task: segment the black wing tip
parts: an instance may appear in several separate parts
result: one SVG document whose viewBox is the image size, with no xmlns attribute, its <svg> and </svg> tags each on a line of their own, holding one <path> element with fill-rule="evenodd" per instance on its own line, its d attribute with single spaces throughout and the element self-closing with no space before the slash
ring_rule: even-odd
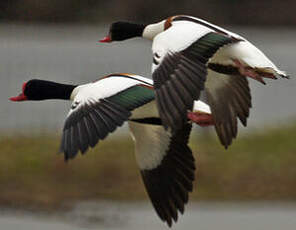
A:
<svg viewBox="0 0 296 230">
<path fill-rule="evenodd" d="M 58 151 L 57 154 L 63 154 L 64 156 L 64 162 L 68 162 L 69 158 L 69 155 L 66 150 L 64 150 L 62 146 L 61 146 Z"/>
<path fill-rule="evenodd" d="M 188 202 L 189 193 L 192 191 L 192 188 L 189 189 L 184 187 L 181 183 L 175 182 L 175 185 L 167 184 L 173 187 L 170 187 L 162 185 L 160 187 L 156 188 L 153 185 L 158 178 L 150 178 L 149 173 L 141 171 L 142 177 L 149 197 L 156 212 L 159 218 L 169 226 L 167 227 L 172 227 L 173 223 L 178 221 L 179 213 L 184 214 L 185 206 Z M 174 190 L 182 189 L 181 194 Z M 193 181 L 189 182 L 194 186 L 193 185 Z M 152 190 L 156 189 L 156 192 Z"/>
<path fill-rule="evenodd" d="M 69 158 L 70 159 L 67 153 L 64 153 L 64 162 L 69 162 Z"/>
<path fill-rule="evenodd" d="M 162 216 L 158 211 L 156 212 L 159 218 L 165 223 L 166 223 L 169 228 L 170 228 L 174 225 L 173 224 L 178 222 L 179 216 L 179 215 L 183 215 L 185 210 L 185 206 L 188 202 L 188 198 L 187 200 L 183 202 L 183 204 L 182 208 L 179 208 L 179 207 L 174 210 L 175 212 L 175 214 L 174 215 L 170 214 L 166 216 Z"/>
<path fill-rule="evenodd" d="M 86 103 L 80 108 L 72 113 L 67 119 L 64 126 L 62 139 L 61 143 L 60 152 L 64 153 L 65 162 L 73 158 L 79 153 L 84 154 L 91 148 L 94 148 L 99 142 L 101 140 L 105 139 L 109 133 L 115 132 L 116 128 L 122 126 L 131 114 L 131 112 L 123 107 L 112 102 L 107 99 L 103 99 L 98 102 L 94 102 Z"/>
<path fill-rule="evenodd" d="M 75 153 L 71 153 L 66 150 L 64 150 L 61 152 L 60 153 L 64 154 L 64 161 L 67 162 L 70 160 L 75 158 L 79 151 L 78 149 Z"/>
<path fill-rule="evenodd" d="M 75 158 L 80 151 L 82 155 L 83 154 L 84 154 L 89 150 L 90 146 L 76 146 L 78 145 L 73 146 L 73 143 L 65 143 L 65 137 L 66 133 L 64 133 L 63 136 L 62 142 L 58 151 L 58 154 L 64 154 L 64 161 L 67 162 L 70 160 Z M 67 130 L 66 128 L 64 131 Z M 98 141 L 97 142 L 98 144 Z"/>
<path fill-rule="evenodd" d="M 182 216 L 183 213 L 180 212 L 180 209 L 178 214 L 178 211 L 177 214 L 173 216 L 173 215 L 168 216 L 164 217 L 160 216 L 157 212 L 158 217 L 165 223 L 166 223 L 169 228 L 171 228 L 173 225 L 173 223 L 177 223 L 178 219 L 178 216 L 179 212 Z"/>
<path fill-rule="evenodd" d="M 160 219 L 170 227 L 178 220 L 179 213 L 184 214 L 185 206 L 188 202 L 189 194 L 193 188 L 194 175 L 195 169 L 194 162 L 194 158 L 190 149 L 187 144 L 192 125 L 188 124 L 184 129 L 174 134 L 171 139 L 169 149 L 159 165 L 152 169 L 141 169 L 141 175 L 149 197 L 156 212 Z"/>
<path fill-rule="evenodd" d="M 166 220 L 164 221 L 168 226 L 170 229 L 172 226 L 173 222 L 170 218 L 170 220 Z"/>
<path fill-rule="evenodd" d="M 241 122 L 244 127 L 247 127 L 247 118 L 248 118 L 247 116 L 244 120 L 240 119 Z"/>
<path fill-rule="evenodd" d="M 233 135 L 229 135 L 229 136 L 222 137 L 222 139 L 220 139 L 221 144 L 224 146 L 225 150 L 226 150 L 231 146 L 233 139 L 237 138 Z"/>
</svg>

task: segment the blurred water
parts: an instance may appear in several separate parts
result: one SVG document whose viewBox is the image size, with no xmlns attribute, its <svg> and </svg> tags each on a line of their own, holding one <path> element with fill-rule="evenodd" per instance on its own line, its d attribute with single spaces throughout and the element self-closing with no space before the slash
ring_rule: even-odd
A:
<svg viewBox="0 0 296 230">
<path fill-rule="evenodd" d="M 144 230 L 169 229 L 166 225 L 160 221 L 149 203 L 129 203 L 107 202 L 85 202 L 77 205 L 72 211 L 66 212 L 59 212 L 49 215 L 37 213 L 21 212 L 15 212 L 12 210 L 1 211 L 0 222 L 1 229 L 10 230 L 22 229 L 23 230 L 50 230 L 54 229 L 65 230 L 100 229 L 125 230 Z M 172 229 L 205 230 L 213 230 L 217 229 L 222 230 L 280 230 L 278 229 L 288 230 L 295 229 L 296 225 L 296 221 L 295 217 L 296 211 L 296 203 L 256 202 L 237 203 L 223 202 L 219 203 L 203 202 L 197 203 L 189 203 L 186 209 L 185 214 L 180 216 L 177 224 L 173 225 Z"/>
<path fill-rule="evenodd" d="M 62 25 L 58 26 L 46 25 L 28 25 L 0 24 L 0 102 L 1 106 L 0 117 L 0 133 L 30 133 L 34 131 L 40 132 L 61 130 L 63 122 L 69 108 L 69 102 L 59 101 L 12 103 L 7 99 L 20 93 L 22 83 L 32 78 L 46 79 L 66 83 L 80 84 L 95 80 L 107 74 L 117 72 L 126 72 L 135 73 L 150 77 L 150 64 L 152 59 L 150 50 L 151 43 L 140 38 L 127 41 L 122 43 L 102 44 L 95 42 L 106 34 L 108 30 L 107 24 L 103 26 L 76 26 Z M 253 107 L 249 123 L 249 130 L 268 125 L 279 125 L 287 122 L 287 120 L 296 118 L 296 79 L 289 80 L 281 79 L 277 81 L 269 81 L 267 87 L 252 81 L 251 85 L 253 97 Z M 283 28 L 271 29 L 249 28 L 234 28 L 232 29 L 248 38 L 264 51 L 280 68 L 290 73 L 292 77 L 296 71 L 295 59 L 296 55 L 295 37 L 296 29 L 287 29 Z"/>
</svg>

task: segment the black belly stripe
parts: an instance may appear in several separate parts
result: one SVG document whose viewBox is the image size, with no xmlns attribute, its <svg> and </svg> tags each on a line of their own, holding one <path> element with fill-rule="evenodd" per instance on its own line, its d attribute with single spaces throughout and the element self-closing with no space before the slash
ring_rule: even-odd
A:
<svg viewBox="0 0 296 230">
<path fill-rule="evenodd" d="M 146 118 L 142 118 L 130 119 L 130 121 L 141 123 L 146 124 L 158 125 L 162 125 L 161 120 L 160 118 L 154 117 L 148 117 Z"/>
<path fill-rule="evenodd" d="M 239 69 L 234 66 L 230 65 L 225 65 L 214 63 L 208 63 L 208 68 L 216 72 L 224 74 L 235 75 L 240 74 L 238 70 Z"/>
</svg>

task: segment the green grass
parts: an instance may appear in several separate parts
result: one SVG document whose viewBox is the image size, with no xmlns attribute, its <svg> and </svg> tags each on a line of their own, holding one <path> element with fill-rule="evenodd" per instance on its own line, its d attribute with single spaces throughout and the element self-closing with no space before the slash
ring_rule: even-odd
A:
<svg viewBox="0 0 296 230">
<path fill-rule="evenodd" d="M 62 155 L 57 153 L 59 145 L 59 137 L 52 135 L 25 137 L 21 136 L 11 137 L 1 137 L 0 142 L 0 204 L 5 205 L 48 208 L 60 207 L 75 200 L 96 199 L 126 199 L 148 199 L 134 158 L 133 144 L 129 137 L 120 139 L 112 137 L 102 142 L 94 149 L 83 156 L 79 155 L 75 159 L 65 163 Z M 190 141 L 196 160 L 197 167 L 195 184 L 191 199 L 206 200 L 244 200 L 248 199 L 265 200 L 269 199 L 278 200 L 296 200 L 296 124 L 282 129 L 268 129 L 257 134 L 247 135 L 237 138 L 228 150 L 224 150 L 215 137 L 209 136 L 193 136 Z"/>
<path fill-rule="evenodd" d="M 197 186 L 200 190 L 193 197 L 205 199 L 224 199 L 228 200 L 235 199 L 286 199 L 296 199 L 296 167 L 293 166 L 296 164 L 296 126 L 295 124 L 287 128 L 281 129 L 266 129 L 259 133 L 238 138 L 227 151 L 225 150 L 212 139 L 203 141 L 201 139 L 200 144 L 193 147 L 194 152 L 201 152 L 197 155 L 199 170 L 197 174 Z"/>
</svg>

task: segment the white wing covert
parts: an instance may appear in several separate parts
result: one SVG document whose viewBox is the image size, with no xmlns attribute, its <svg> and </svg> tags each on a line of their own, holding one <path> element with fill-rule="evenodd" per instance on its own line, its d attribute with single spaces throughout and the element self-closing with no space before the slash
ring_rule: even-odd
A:
<svg viewBox="0 0 296 230">
<path fill-rule="evenodd" d="M 60 149 L 65 155 L 65 159 L 74 158 L 80 149 L 81 153 L 85 153 L 89 147 L 93 147 L 97 144 L 99 140 L 103 140 L 108 134 L 113 132 L 118 127 L 122 125 L 131 115 L 132 110 L 149 102 L 154 99 L 154 92 L 151 85 L 135 78 L 131 79 L 126 76 L 116 76 L 118 75 L 104 78 L 94 83 L 81 86 L 77 90 L 72 105 L 71 109 L 66 119 L 64 126 L 62 140 Z M 110 87 L 112 87 L 113 92 L 110 92 Z"/>
<path fill-rule="evenodd" d="M 188 37 L 184 31 L 182 35 L 175 35 L 178 42 L 175 48 L 174 45 L 172 34 L 177 34 L 178 30 L 183 31 L 182 26 L 177 24 L 180 22 L 175 22 L 176 24 L 155 37 L 153 44 L 154 64 L 152 76 L 154 81 L 154 86 L 156 93 L 156 97 L 157 105 L 161 119 L 165 128 L 169 127 L 174 131 L 182 128 L 187 122 L 186 112 L 192 109 L 193 101 L 199 99 L 200 93 L 203 89 L 207 74 L 207 62 L 216 52 L 221 47 L 229 43 L 238 42 L 232 37 L 217 33 L 210 29 L 201 25 L 190 23 L 182 23 L 195 29 L 203 28 L 199 34 L 197 30 L 191 30 L 187 32 Z M 179 38 L 180 36 L 189 43 L 182 46 Z M 194 34 L 193 39 L 187 39 Z M 164 43 L 166 39 L 167 44 Z"/>
</svg>

